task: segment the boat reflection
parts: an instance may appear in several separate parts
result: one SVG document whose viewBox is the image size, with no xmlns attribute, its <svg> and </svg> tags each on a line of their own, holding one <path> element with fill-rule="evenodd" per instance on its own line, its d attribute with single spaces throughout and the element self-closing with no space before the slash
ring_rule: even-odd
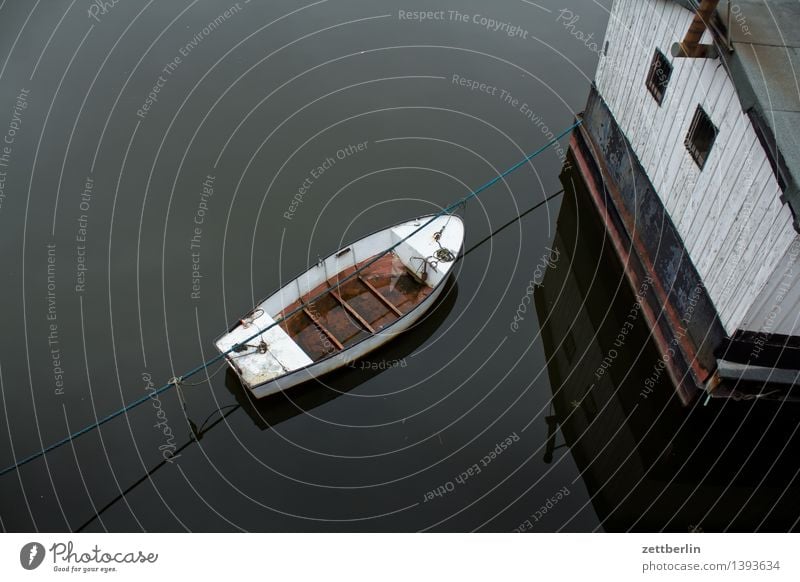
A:
<svg viewBox="0 0 800 582">
<path fill-rule="evenodd" d="M 385 371 L 386 367 L 361 366 L 358 360 L 349 365 L 318 378 L 315 378 L 292 388 L 257 400 L 243 387 L 235 373 L 229 369 L 226 374 L 225 386 L 258 428 L 263 430 L 320 406 L 357 387 Z M 446 283 L 441 296 L 434 306 L 412 327 L 369 355 L 365 362 L 395 362 L 404 360 L 432 337 L 453 309 L 457 298 L 458 290 L 456 281 L 452 276 Z"/>
<path fill-rule="evenodd" d="M 800 460 L 797 429 L 800 424 L 800 408 L 789 402 L 713 400 L 682 407 L 637 305 L 637 290 L 632 288 L 578 172 L 565 171 L 562 175 L 565 191 L 553 246 L 562 257 L 536 290 L 535 297 L 553 396 L 545 461 L 551 461 L 558 427 L 577 465 L 603 529 L 610 531 L 795 531 L 800 512 L 797 502 Z"/>
</svg>

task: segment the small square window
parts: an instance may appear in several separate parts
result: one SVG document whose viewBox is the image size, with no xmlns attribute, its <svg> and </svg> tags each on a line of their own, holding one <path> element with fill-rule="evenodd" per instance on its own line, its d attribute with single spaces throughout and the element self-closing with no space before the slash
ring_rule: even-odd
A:
<svg viewBox="0 0 800 582">
<path fill-rule="evenodd" d="M 646 82 L 646 86 L 659 105 L 662 103 L 672 71 L 672 65 L 664 54 L 656 48 L 652 61 Z"/>
<path fill-rule="evenodd" d="M 718 130 L 702 107 L 698 106 L 695 113 L 688 132 L 684 142 L 687 149 L 698 166 L 702 169 L 706 162 L 717 135 Z"/>
</svg>

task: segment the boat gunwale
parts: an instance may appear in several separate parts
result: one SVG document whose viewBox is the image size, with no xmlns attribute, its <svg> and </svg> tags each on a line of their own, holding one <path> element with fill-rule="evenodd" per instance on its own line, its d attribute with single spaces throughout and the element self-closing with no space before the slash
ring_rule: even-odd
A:
<svg viewBox="0 0 800 582">
<path fill-rule="evenodd" d="M 291 375 L 302 371 L 352 350 L 364 342 L 379 336 L 383 332 L 389 330 L 403 320 L 416 312 L 434 295 L 434 291 L 447 282 L 453 272 L 449 268 L 447 274 L 437 284 L 431 287 L 431 293 L 417 305 L 377 332 L 371 333 L 344 349 L 332 352 L 321 358 L 303 366 L 287 371 L 264 382 L 254 385 L 244 379 L 240 370 L 234 360 L 230 358 L 230 353 L 224 355 L 225 359 L 233 368 L 243 385 L 251 391 Z M 374 235 L 412 222 L 439 216 L 434 214 L 430 214 L 403 221 L 382 229 L 378 229 L 340 248 L 323 259 L 323 262 L 343 251 Z M 248 314 L 258 310 L 260 305 L 296 281 L 311 269 L 313 265 L 307 268 L 285 284 L 257 302 L 255 307 Z M 463 219 L 452 213 L 449 218 L 455 218 L 462 223 L 462 235 L 459 246 L 454 255 L 453 266 L 457 262 L 464 245 Z M 241 325 L 243 319 L 239 319 L 229 327 L 228 331 L 222 334 L 214 340 L 215 345 L 224 337 Z M 368 261 L 379 255 L 392 253 L 393 251 L 380 251 L 366 258 L 362 262 Z M 279 326 L 286 318 L 275 320 L 275 325 Z M 340 286 L 336 285 L 328 288 L 335 290 Z M 330 281 L 330 277 L 324 281 Z M 302 294 L 298 299 L 303 298 Z"/>
</svg>

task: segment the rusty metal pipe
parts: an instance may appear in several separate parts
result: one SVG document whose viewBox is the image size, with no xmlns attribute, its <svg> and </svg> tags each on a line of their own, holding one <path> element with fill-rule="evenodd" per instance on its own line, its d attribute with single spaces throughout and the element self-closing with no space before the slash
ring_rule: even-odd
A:
<svg viewBox="0 0 800 582">
<path fill-rule="evenodd" d="M 671 51 L 674 57 L 699 58 L 711 58 L 717 56 L 716 48 L 712 45 L 700 44 L 700 41 L 717 7 L 719 0 L 702 0 L 688 29 L 684 38 L 681 42 L 673 44 Z"/>
</svg>

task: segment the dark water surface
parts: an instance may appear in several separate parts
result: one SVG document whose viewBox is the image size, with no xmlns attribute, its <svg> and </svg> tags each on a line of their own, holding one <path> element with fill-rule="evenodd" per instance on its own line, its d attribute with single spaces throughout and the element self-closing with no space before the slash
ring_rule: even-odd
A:
<svg viewBox="0 0 800 582">
<path fill-rule="evenodd" d="M 212 340 L 266 295 L 310 264 L 364 234 L 442 207 L 491 178 L 570 124 L 585 102 L 597 59 L 593 39 L 603 36 L 610 1 L 575 0 L 569 29 L 555 2 L 315 2 L 120 1 L 102 13 L 85 0 L 33 4 L 8 0 L 0 10 L 0 133 L 15 125 L 4 171 L 0 225 L 2 292 L 0 464 L 4 466 L 127 404 L 214 354 Z M 593 446 L 607 442 L 620 457 L 605 458 L 579 438 L 585 431 L 568 412 L 581 404 L 555 360 L 563 330 L 545 326 L 542 342 L 531 284 L 578 277 L 577 254 L 562 242 L 583 230 L 567 226 L 561 243 L 555 240 L 559 197 L 468 252 L 441 303 L 416 329 L 348 369 L 252 405 L 227 370 L 185 390 L 189 420 L 202 429 L 200 442 L 192 442 L 183 409 L 174 390 L 0 479 L 0 516 L 3 530 L 116 531 L 567 530 L 648 528 L 684 531 L 702 522 L 705 510 L 630 506 L 608 494 L 648 487 L 639 467 L 626 464 L 650 417 L 623 412 L 603 420 L 604 431 L 589 435 Z M 464 210 L 468 250 L 521 212 L 558 191 L 566 141 L 481 196 Z M 622 274 L 604 266 L 596 280 L 611 292 L 591 300 L 625 315 L 631 299 L 614 294 Z M 641 457 L 649 467 L 672 442 L 676 424 L 664 424 Z M 668 387 L 660 386 L 667 400 L 647 405 L 682 426 Z M 561 316 L 581 316 L 584 290 L 555 311 Z M 724 503 L 712 515 L 721 528 L 735 517 Z M 407 12 L 435 10 L 439 19 L 414 21 Z M 711 469 L 700 465 L 686 480 L 694 484 Z M 588 236 L 587 248 L 603 248 L 603 235 Z M 593 359 L 574 368 L 589 376 L 597 366 Z M 590 254 L 582 263 L 614 263 Z M 541 314 L 553 310 L 536 297 Z M 480 17 L 499 23 L 492 31 Z"/>
<path fill-rule="evenodd" d="M 800 440 L 797 435 L 800 413 L 794 404 L 783 401 L 696 398 L 692 406 L 684 407 L 666 374 L 662 353 L 657 348 L 635 296 L 646 294 L 649 283 L 645 278 L 638 289 L 632 289 L 585 183 L 575 171 L 565 171 L 562 176 L 566 190 L 558 218 L 553 250 L 560 258 L 556 266 L 548 271 L 534 293 L 553 396 L 552 408 L 545 421 L 558 429 L 551 440 L 553 451 L 562 438 L 569 448 L 603 529 L 610 531 L 788 531 L 796 529 L 800 511 L 797 505 Z M 569 527 L 581 512 L 577 512 L 560 527 Z"/>
</svg>

